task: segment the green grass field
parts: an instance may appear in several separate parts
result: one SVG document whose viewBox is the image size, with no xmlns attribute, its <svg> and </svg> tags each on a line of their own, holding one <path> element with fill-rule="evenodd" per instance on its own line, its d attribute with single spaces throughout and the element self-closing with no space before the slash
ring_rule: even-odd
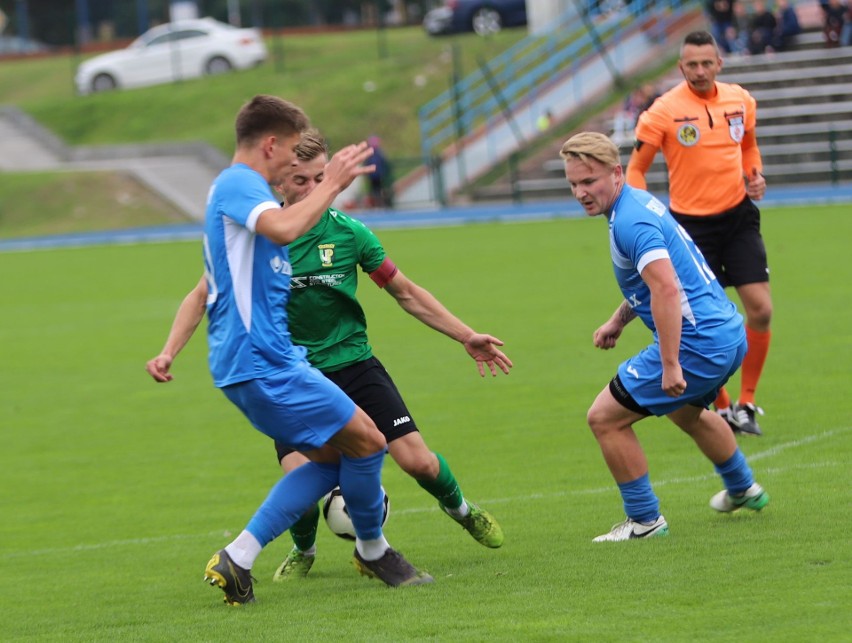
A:
<svg viewBox="0 0 852 643">
<path fill-rule="evenodd" d="M 852 269 L 844 260 L 852 228 L 847 206 L 765 210 L 762 222 L 773 268 L 773 345 L 759 393 L 765 437 L 740 440 L 758 478 L 773 498 L 761 514 L 718 516 L 706 504 L 721 484 L 691 442 L 663 419 L 641 422 L 639 432 L 672 534 L 666 540 L 596 545 L 590 540 L 621 519 L 621 502 L 585 421 L 585 411 L 621 360 L 650 340 L 636 321 L 613 352 L 596 351 L 591 334 L 620 301 L 610 269 L 605 221 L 583 219 L 380 232 L 386 248 L 405 273 L 428 288 L 471 325 L 501 337 L 516 366 L 510 376 L 482 381 L 463 349 L 410 318 L 366 279 L 361 285 L 375 351 L 394 376 L 430 446 L 446 456 L 468 496 L 492 511 L 502 522 L 507 544 L 495 552 L 479 546 L 438 510 L 433 500 L 388 461 L 384 481 L 393 505 L 385 534 L 414 562 L 434 574 L 434 585 L 392 591 L 357 575 L 350 563 L 352 547 L 320 527 L 318 562 L 306 581 L 282 586 L 270 579 L 290 545 L 287 535 L 264 551 L 255 567 L 257 604 L 235 610 L 222 605 L 221 592 L 202 583 L 205 562 L 243 527 L 279 474 L 270 442 L 249 426 L 209 381 L 203 336 L 193 340 L 178 360 L 173 383 L 156 386 L 144 371 L 145 360 L 158 353 L 180 298 L 194 284 L 201 269 L 199 243 L 117 246 L 1 254 L 2 298 L 0 394 L 4 443 L 0 455 L 3 640 L 110 641 L 292 640 L 601 641 L 848 641 L 850 626 L 849 456 L 852 449 L 852 402 L 846 393 L 852 359 L 848 296 Z"/>
</svg>

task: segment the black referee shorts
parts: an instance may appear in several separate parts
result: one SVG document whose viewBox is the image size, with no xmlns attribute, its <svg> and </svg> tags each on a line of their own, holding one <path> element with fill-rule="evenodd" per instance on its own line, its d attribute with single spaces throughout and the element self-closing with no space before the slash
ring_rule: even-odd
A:
<svg viewBox="0 0 852 643">
<path fill-rule="evenodd" d="M 374 422 L 385 437 L 388 443 L 407 434 L 418 431 L 417 427 L 389 373 L 377 358 L 372 357 L 337 371 L 323 373 L 326 377 L 339 386 Z M 276 440 L 275 445 L 279 462 L 286 455 L 294 451 Z"/>
<path fill-rule="evenodd" d="M 752 283 L 769 282 L 769 271 L 765 246 L 760 231 L 760 211 L 750 198 L 746 197 L 741 203 L 727 211 L 717 215 L 693 216 L 672 212 L 674 217 L 690 235 L 702 253 L 707 263 L 723 287 L 731 286 L 735 287 Z"/>
</svg>

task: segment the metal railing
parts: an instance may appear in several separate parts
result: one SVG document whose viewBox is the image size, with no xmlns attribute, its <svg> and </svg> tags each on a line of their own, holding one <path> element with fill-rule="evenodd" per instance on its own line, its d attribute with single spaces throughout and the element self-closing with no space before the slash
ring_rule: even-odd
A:
<svg viewBox="0 0 852 643">
<path fill-rule="evenodd" d="M 557 77 L 568 74 L 590 55 L 606 56 L 604 43 L 616 39 L 639 20 L 655 17 L 651 28 L 662 34 L 668 21 L 674 20 L 697 4 L 697 0 L 633 0 L 629 4 L 602 14 L 590 3 L 566 11 L 550 34 L 543 36 L 529 36 L 488 62 L 480 61 L 478 70 L 453 83 L 449 89 L 424 105 L 418 112 L 421 135 L 421 149 L 424 159 L 431 158 L 453 143 L 500 114 L 525 100 L 531 100 Z"/>
</svg>

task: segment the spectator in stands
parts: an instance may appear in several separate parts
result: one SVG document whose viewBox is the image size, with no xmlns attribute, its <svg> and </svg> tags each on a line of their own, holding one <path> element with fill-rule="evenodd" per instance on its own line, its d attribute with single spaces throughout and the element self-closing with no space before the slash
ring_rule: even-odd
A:
<svg viewBox="0 0 852 643">
<path fill-rule="evenodd" d="M 545 111 L 537 118 L 536 123 L 536 127 L 540 133 L 543 133 L 550 129 L 553 121 L 553 117 L 552 113 L 549 109 L 545 109 Z"/>
<path fill-rule="evenodd" d="M 637 120 L 639 115 L 650 107 L 656 99 L 661 95 L 654 84 L 650 83 L 647 83 L 641 87 L 641 98 L 636 115 Z"/>
<path fill-rule="evenodd" d="M 654 101 L 660 94 L 652 83 L 647 83 L 631 91 L 625 100 L 623 108 L 614 118 L 612 139 L 617 145 L 632 144 L 634 137 L 634 128 L 640 114 L 649 108 Z"/>
<path fill-rule="evenodd" d="M 750 18 L 744 4 L 736 3 L 733 8 L 733 23 L 728 29 L 726 35 L 730 48 L 730 53 L 736 56 L 750 55 L 749 44 L 750 46 Z"/>
<path fill-rule="evenodd" d="M 647 83 L 634 89 L 625 101 L 624 110 L 630 117 L 634 125 L 639 115 L 648 108 L 659 95 L 654 85 Z"/>
<path fill-rule="evenodd" d="M 794 7 L 790 5 L 789 0 L 776 0 L 776 12 L 777 26 L 773 45 L 776 51 L 785 51 L 790 49 L 794 39 L 802 30 Z"/>
<path fill-rule="evenodd" d="M 773 44 L 777 27 L 777 21 L 773 13 L 768 9 L 764 0 L 754 0 L 753 7 L 754 11 L 751 18 L 750 27 L 750 42 L 749 49 L 751 54 L 755 55 L 774 51 Z"/>
<path fill-rule="evenodd" d="M 736 0 L 707 0 L 705 8 L 711 23 L 711 31 L 716 41 L 722 50 L 728 53 L 732 52 L 731 44 L 728 38 L 731 29 L 734 25 L 734 7 L 736 4 Z"/>
<path fill-rule="evenodd" d="M 852 46 L 852 3 L 848 0 L 843 25 L 841 29 L 840 42 L 841 46 Z"/>
<path fill-rule="evenodd" d="M 837 47 L 841 45 L 841 35 L 843 34 L 844 24 L 848 11 L 848 7 L 843 4 L 841 0 L 828 0 L 827 4 L 823 4 L 822 7 L 825 14 L 824 27 L 824 35 L 826 47 Z"/>
<path fill-rule="evenodd" d="M 367 175 L 369 182 L 369 205 L 376 208 L 389 207 L 393 206 L 392 186 L 391 165 L 381 149 L 381 141 L 377 135 L 368 137 L 368 143 L 374 151 L 364 164 L 375 166 L 375 170 Z"/>
</svg>

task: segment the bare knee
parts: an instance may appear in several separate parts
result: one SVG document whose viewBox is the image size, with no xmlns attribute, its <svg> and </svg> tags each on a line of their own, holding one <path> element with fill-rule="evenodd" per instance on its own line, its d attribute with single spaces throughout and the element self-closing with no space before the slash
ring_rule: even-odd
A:
<svg viewBox="0 0 852 643">
<path fill-rule="evenodd" d="M 385 450 L 387 445 L 384 435 L 379 431 L 373 422 L 360 408 L 356 408 L 356 412 L 352 419 L 336 434 L 332 438 L 329 443 L 349 457 L 366 457 Z"/>
<path fill-rule="evenodd" d="M 765 331 L 769 329 L 773 311 L 771 302 L 767 301 L 746 311 L 746 322 L 749 327 L 758 331 Z"/>
<path fill-rule="evenodd" d="M 419 432 L 412 432 L 390 442 L 388 448 L 391 456 L 405 473 L 419 481 L 433 481 L 439 476 L 440 464 L 438 458 L 429 448 L 423 440 Z"/>
<path fill-rule="evenodd" d="M 607 419 L 602 409 L 593 404 L 587 412 L 587 422 L 594 436 L 599 439 L 609 431 L 613 427 Z"/>
<path fill-rule="evenodd" d="M 737 288 L 741 300 L 745 311 L 747 325 L 753 329 L 762 332 L 769 330 L 773 311 L 772 300 L 767 282 L 758 284 L 748 284 Z"/>
<path fill-rule="evenodd" d="M 355 457 L 365 457 L 385 450 L 387 446 L 384 436 L 374 425 L 364 431 L 358 442 L 359 446 L 359 452 Z"/>
</svg>

